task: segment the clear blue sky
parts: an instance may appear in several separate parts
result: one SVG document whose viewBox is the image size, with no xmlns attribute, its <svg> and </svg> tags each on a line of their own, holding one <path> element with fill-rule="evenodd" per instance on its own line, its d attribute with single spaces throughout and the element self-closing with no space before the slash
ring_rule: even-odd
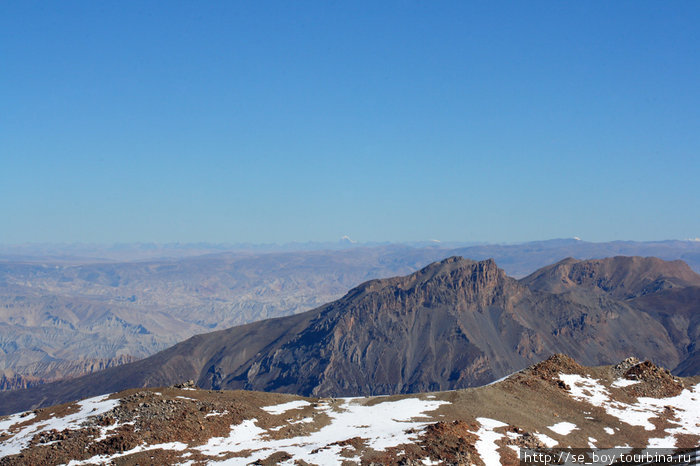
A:
<svg viewBox="0 0 700 466">
<path fill-rule="evenodd" d="M 700 235 L 700 1 L 374 2 L 289 1 L 285 2 L 19 1 L 0 2 L 0 243 L 149 241 L 276 242 L 336 239 L 346 234 L 359 241 L 429 239 L 502 242 L 577 236 L 587 240 L 688 238 Z"/>
</svg>

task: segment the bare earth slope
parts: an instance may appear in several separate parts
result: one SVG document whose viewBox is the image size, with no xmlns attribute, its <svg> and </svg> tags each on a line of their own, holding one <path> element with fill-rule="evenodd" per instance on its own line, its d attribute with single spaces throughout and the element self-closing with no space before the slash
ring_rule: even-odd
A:
<svg viewBox="0 0 700 466">
<path fill-rule="evenodd" d="M 519 281 L 509 277 L 491 260 L 477 262 L 455 257 L 430 265 L 411 275 L 367 282 L 350 291 L 345 297 L 304 314 L 262 321 L 194 337 L 149 358 L 73 380 L 63 381 L 0 395 L 0 414 L 136 387 L 168 385 L 193 378 L 200 387 L 284 392 L 310 396 L 348 396 L 407 393 L 462 388 L 486 383 L 535 363 L 562 351 L 589 365 L 608 364 L 632 354 L 673 369 L 694 356 L 692 349 L 697 341 L 694 313 L 698 302 L 689 301 L 686 319 L 665 320 L 661 305 L 640 300 L 694 289 L 699 278 L 681 262 L 667 262 L 655 259 L 618 257 L 597 261 L 565 261 Z M 550 273 L 555 269 L 586 270 L 586 280 L 568 279 L 561 289 L 562 273 Z M 688 341 L 678 340 L 678 334 L 685 335 Z"/>
<path fill-rule="evenodd" d="M 551 447 L 612 448 L 607 454 L 631 453 L 632 448 L 671 448 L 697 452 L 700 441 L 700 379 L 679 379 L 650 363 L 629 359 L 610 367 L 583 367 L 567 356 L 556 355 L 544 362 L 530 367 L 495 384 L 466 390 L 368 398 L 303 398 L 290 395 L 244 391 L 218 391 L 194 389 L 187 385 L 166 388 L 136 389 L 0 418 L 0 465 L 110 464 L 125 465 L 200 464 L 355 464 L 410 465 L 433 464 L 517 465 L 519 447 L 545 453 Z"/>
</svg>

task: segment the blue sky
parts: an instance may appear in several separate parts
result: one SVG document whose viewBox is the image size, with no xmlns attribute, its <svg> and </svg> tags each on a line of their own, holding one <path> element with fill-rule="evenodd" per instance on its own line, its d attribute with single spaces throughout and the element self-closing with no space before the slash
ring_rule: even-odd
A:
<svg viewBox="0 0 700 466">
<path fill-rule="evenodd" d="M 250 242 L 325 241 L 348 235 L 359 241 L 405 241 L 425 239 L 503 242 L 578 236 L 590 241 L 700 237 L 700 2 L 414 2 L 90 2 L 0 2 L 0 243 L 174 241 Z"/>
</svg>

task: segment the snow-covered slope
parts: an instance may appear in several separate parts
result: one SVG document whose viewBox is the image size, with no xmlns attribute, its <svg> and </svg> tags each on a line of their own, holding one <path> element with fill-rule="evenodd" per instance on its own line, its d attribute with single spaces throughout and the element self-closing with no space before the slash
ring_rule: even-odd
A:
<svg viewBox="0 0 700 466">
<path fill-rule="evenodd" d="M 323 399 L 257 392 L 200 390 L 185 386 L 156 389 L 133 390 L 0 418 L 0 464 L 65 464 L 72 465 L 117 463 L 160 464 L 247 464 L 258 461 L 267 464 L 295 464 L 296 460 L 318 465 L 374 463 L 385 464 L 517 464 L 518 448 L 543 449 L 555 447 L 605 448 L 622 447 L 696 447 L 700 441 L 700 379 L 678 379 L 648 363 L 628 360 L 616 366 L 584 368 L 565 356 L 556 356 L 489 386 L 472 389 L 405 396 Z"/>
</svg>

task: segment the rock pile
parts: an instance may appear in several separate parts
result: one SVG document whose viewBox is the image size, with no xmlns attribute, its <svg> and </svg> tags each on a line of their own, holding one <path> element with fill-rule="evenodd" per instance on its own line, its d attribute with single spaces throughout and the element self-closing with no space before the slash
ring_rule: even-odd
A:
<svg viewBox="0 0 700 466">
<path fill-rule="evenodd" d="M 644 361 L 629 368 L 623 375 L 624 379 L 640 381 L 640 383 L 627 387 L 637 396 L 652 397 L 669 397 L 676 396 L 682 392 L 684 385 L 682 381 L 671 374 L 667 369 L 661 368 L 648 361 Z"/>
</svg>

